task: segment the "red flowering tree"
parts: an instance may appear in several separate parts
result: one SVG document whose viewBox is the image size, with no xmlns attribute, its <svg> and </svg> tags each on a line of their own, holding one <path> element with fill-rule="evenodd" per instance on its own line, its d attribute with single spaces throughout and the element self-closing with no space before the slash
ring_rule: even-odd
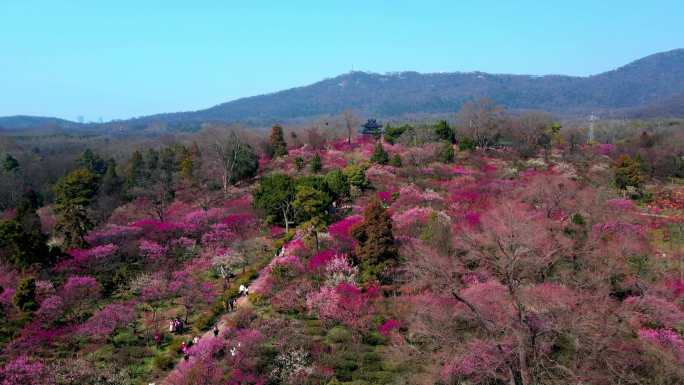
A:
<svg viewBox="0 0 684 385">
<path fill-rule="evenodd" d="M 60 294 L 65 304 L 71 311 L 73 315 L 80 315 L 86 309 L 91 306 L 100 298 L 101 292 L 101 287 L 95 278 L 90 276 L 70 276 L 61 289 Z"/>
</svg>

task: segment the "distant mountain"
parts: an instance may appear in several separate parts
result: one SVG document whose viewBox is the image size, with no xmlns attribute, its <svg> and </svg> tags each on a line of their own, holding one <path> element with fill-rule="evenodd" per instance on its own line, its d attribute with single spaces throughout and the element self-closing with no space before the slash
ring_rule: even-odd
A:
<svg viewBox="0 0 684 385">
<path fill-rule="evenodd" d="M 84 125 L 63 119 L 48 117 L 41 117 L 21 115 L 15 115 L 17 116 L 0 117 L 0 131 L 18 131 L 32 129 L 30 130 L 41 129 L 75 129 Z"/>
<path fill-rule="evenodd" d="M 666 117 L 684 117 L 684 93 L 672 97 L 664 100 L 661 100 L 655 103 L 629 109 L 624 112 L 620 115 L 630 118 Z"/>
<path fill-rule="evenodd" d="M 337 114 L 349 107 L 366 116 L 385 117 L 397 117 L 408 114 L 438 114 L 455 112 L 465 101 L 488 97 L 512 110 L 540 109 L 568 116 L 579 115 L 591 112 L 615 116 L 654 116 L 662 113 L 668 116 L 684 116 L 680 103 L 684 92 L 684 48 L 648 56 L 612 71 L 586 77 L 555 75 L 536 76 L 531 75 L 490 74 L 481 72 L 461 73 L 428 73 L 406 72 L 382 74 L 362 72 L 352 72 L 306 86 L 264 95 L 243 98 L 198 111 L 161 114 L 116 123 L 117 127 L 134 126 L 138 130 L 153 125 L 157 128 L 164 124 L 185 129 L 201 122 L 213 121 L 226 122 L 241 122 L 254 125 L 266 125 L 276 121 L 298 120 Z M 4 125 L 0 118 L 0 126 L 9 127 Z"/>
<path fill-rule="evenodd" d="M 353 72 L 305 86 L 265 95 L 239 99 L 200 111 L 150 116 L 142 119 L 157 121 L 222 121 L 267 122 L 273 120 L 297 119 L 336 114 L 347 108 L 352 108 L 366 115 L 385 117 L 414 113 L 442 113 L 455 111 L 464 101 L 487 97 L 511 109 L 541 109 L 568 115 L 589 111 L 616 110 L 656 104 L 668 100 L 684 91 L 684 48 L 649 56 L 612 71 L 588 77 L 576 77 L 557 75 L 538 76 L 474 73 L 442 73 L 422 74 L 415 72 L 384 74 Z"/>
</svg>

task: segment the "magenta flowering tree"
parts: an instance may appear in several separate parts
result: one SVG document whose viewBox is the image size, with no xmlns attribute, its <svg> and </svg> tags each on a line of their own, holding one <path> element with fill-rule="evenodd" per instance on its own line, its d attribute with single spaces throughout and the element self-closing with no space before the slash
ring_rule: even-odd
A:
<svg viewBox="0 0 684 385">
<path fill-rule="evenodd" d="M 257 224 L 257 219 L 253 213 L 238 213 L 234 214 L 231 214 L 222 219 L 221 223 L 236 233 L 240 233 L 244 234 L 246 230 L 250 229 Z"/>
<path fill-rule="evenodd" d="M 142 229 L 142 233 L 145 238 L 154 240 L 158 242 L 162 242 L 175 237 L 192 235 L 197 233 L 199 226 L 195 224 L 186 222 L 166 222 L 153 219 L 143 219 L 130 224 L 130 226 Z"/>
<path fill-rule="evenodd" d="M 66 306 L 71 309 L 71 311 L 74 315 L 78 315 L 100 298 L 101 292 L 101 287 L 95 278 L 90 276 L 70 276 L 60 290 L 60 294 Z"/>
<path fill-rule="evenodd" d="M 671 291 L 673 296 L 676 298 L 684 297 L 684 279 L 673 279 L 675 280 L 671 280 L 668 284 L 668 287 Z"/>
<path fill-rule="evenodd" d="M 388 320 L 387 320 L 378 327 L 378 332 L 382 335 L 386 337 L 388 337 L 393 331 L 398 329 L 400 327 L 400 323 L 398 320 L 394 319 L 390 319 Z"/>
<path fill-rule="evenodd" d="M 329 250 L 322 250 L 310 258 L 307 264 L 308 271 L 314 272 L 318 271 L 324 268 L 335 256 L 335 251 L 327 249 Z"/>
<path fill-rule="evenodd" d="M 330 235 L 336 242 L 339 248 L 345 251 L 349 251 L 353 248 L 354 242 L 351 233 L 352 226 L 353 227 L 364 220 L 362 215 L 351 215 L 329 225 L 328 228 L 328 232 Z"/>
<path fill-rule="evenodd" d="M 419 233 L 421 226 L 426 224 L 430 215 L 434 213 L 434 209 L 423 207 L 413 207 L 406 210 L 396 212 L 392 217 L 393 225 L 393 229 L 397 235 L 417 235 L 414 233 Z"/>
<path fill-rule="evenodd" d="M 191 223 L 198 225 L 205 225 L 218 222 L 225 214 L 225 209 L 212 207 L 205 210 L 204 209 L 192 211 L 186 214 L 183 219 L 184 222 Z"/>
<path fill-rule="evenodd" d="M 193 357 L 188 360 L 183 360 L 179 362 L 174 370 L 169 374 L 165 380 L 165 384 L 172 385 L 222 385 L 226 383 L 223 377 L 223 372 L 215 359 L 202 359 Z"/>
<path fill-rule="evenodd" d="M 336 321 L 356 329 L 366 329 L 369 325 L 369 318 L 373 311 L 372 306 L 373 301 L 378 294 L 378 287 L 372 286 L 364 291 L 353 284 L 342 282 L 335 287 L 327 286 L 323 286 L 319 292 L 311 293 L 307 298 L 307 307 L 311 312 L 315 312 L 320 319 L 327 321 Z"/>
<path fill-rule="evenodd" d="M 600 155 L 609 156 L 614 154 L 615 150 L 615 145 L 608 143 L 601 143 L 596 146 L 596 152 Z"/>
<path fill-rule="evenodd" d="M 510 366 L 513 362 L 514 358 L 512 349 L 508 344 L 502 343 L 496 343 L 490 340 L 473 339 L 467 343 L 455 357 L 451 357 L 449 362 L 443 367 L 442 374 L 442 379 L 450 384 L 456 380 L 468 380 L 473 383 L 480 384 L 488 383 L 494 381 L 499 381 L 506 384 L 510 379 Z"/>
<path fill-rule="evenodd" d="M 651 294 L 640 296 L 631 296 L 623 300 L 622 313 L 634 330 L 651 327 L 656 327 L 664 329 L 673 329 L 677 330 L 684 329 L 684 312 L 677 303 Z"/>
<path fill-rule="evenodd" d="M 109 262 L 115 257 L 118 250 L 118 246 L 114 244 L 110 243 L 109 244 L 101 245 L 88 249 L 72 249 L 67 252 L 73 258 L 62 261 L 57 267 L 57 271 L 70 271 L 93 270 L 100 266 Z"/>
<path fill-rule="evenodd" d="M 171 240 L 170 244 L 172 248 L 173 247 L 181 248 L 186 249 L 191 249 L 195 247 L 196 245 L 196 241 L 190 238 L 183 236 L 179 237 L 179 238 Z"/>
<path fill-rule="evenodd" d="M 42 301 L 40 307 L 36 313 L 36 317 L 46 324 L 49 324 L 55 321 L 65 313 L 66 308 L 64 302 L 61 297 L 57 295 L 53 295 L 48 297 Z"/>
<path fill-rule="evenodd" d="M 635 208 L 636 207 L 633 200 L 627 199 L 619 198 L 617 199 L 611 199 L 605 202 L 610 206 L 610 207 L 621 210 L 630 210 Z"/>
<path fill-rule="evenodd" d="M 164 257 L 167 251 L 166 247 L 154 241 L 146 239 L 141 239 L 139 243 L 139 250 L 142 255 L 148 258 L 153 261 L 157 261 Z"/>
<path fill-rule="evenodd" d="M 232 229 L 235 227 L 229 224 L 222 223 L 218 223 L 211 226 L 211 230 L 207 232 L 202 235 L 202 244 L 207 247 L 213 248 L 217 248 L 228 245 L 238 238 L 238 234 Z"/>
<path fill-rule="evenodd" d="M 326 278 L 325 285 L 334 287 L 341 283 L 355 284 L 358 273 L 358 267 L 352 265 L 349 259 L 346 255 L 336 254 L 333 258 L 329 260 L 325 266 L 325 276 Z"/>
<path fill-rule="evenodd" d="M 393 191 L 379 191 L 377 194 L 378 199 L 380 199 L 383 203 L 387 205 L 391 204 L 392 199 L 392 195 Z"/>
<path fill-rule="evenodd" d="M 437 205 L 443 203 L 444 199 L 440 194 L 434 191 L 422 191 L 414 185 L 407 185 L 409 186 L 404 186 L 399 189 L 399 196 L 392 205 L 393 208 L 406 207 L 412 207 L 426 205 Z"/>
<path fill-rule="evenodd" d="M 226 345 L 226 341 L 222 338 L 203 338 L 196 344 L 192 345 L 188 351 L 189 359 L 180 361 L 166 379 L 165 383 L 171 385 L 225 385 L 224 369 L 220 364 L 219 358 L 225 356 L 228 352 Z"/>
<path fill-rule="evenodd" d="M 640 329 L 638 333 L 639 338 L 647 344 L 663 352 L 667 355 L 672 354 L 675 359 L 673 360 L 680 364 L 684 364 L 684 342 L 681 337 L 680 334 L 670 329 Z"/>
<path fill-rule="evenodd" d="M 174 272 L 168 286 L 169 292 L 180 298 L 180 302 L 185 309 L 185 322 L 193 310 L 199 305 L 208 303 L 216 296 L 216 291 L 213 285 L 209 282 L 203 282 L 191 275 L 188 271 L 183 270 Z"/>
<path fill-rule="evenodd" d="M 151 318 L 145 317 L 147 329 L 147 338 L 151 336 L 153 331 L 158 331 L 160 328 L 160 320 L 159 315 L 160 301 L 164 300 L 172 295 L 169 290 L 167 280 L 164 276 L 163 272 L 158 272 L 154 274 L 144 274 L 138 277 L 129 284 L 133 293 L 139 295 L 141 300 L 151 311 Z"/>
<path fill-rule="evenodd" d="M 37 361 L 32 361 L 26 356 L 22 355 L 6 363 L 0 370 L 0 385 L 54 385 L 55 382 L 48 370 L 43 364 Z"/>
<path fill-rule="evenodd" d="M 118 243 L 133 239 L 133 238 L 138 236 L 142 233 L 142 229 L 138 227 L 115 225 L 109 225 L 105 227 L 91 232 L 85 236 L 85 240 L 92 245 L 96 245 L 114 243 Z"/>
<path fill-rule="evenodd" d="M 265 383 L 265 378 L 262 374 L 258 372 L 259 354 L 259 350 L 266 339 L 260 331 L 253 329 L 238 329 L 233 335 L 229 336 L 230 343 L 228 345 L 228 360 L 229 364 L 233 369 L 230 376 L 229 384 L 248 384 Z"/>
<path fill-rule="evenodd" d="M 78 333 L 82 335 L 88 336 L 95 339 L 103 339 L 109 335 L 117 328 L 126 326 L 135 319 L 135 311 L 132 304 L 117 303 L 107 305 L 98 311 L 89 319 L 79 327 Z"/>
<path fill-rule="evenodd" d="M 293 280 L 284 285 L 278 290 L 271 290 L 270 304 L 275 310 L 283 312 L 292 312 L 303 313 L 307 311 L 306 303 L 306 299 L 309 294 L 316 289 L 311 281 L 305 277 L 301 277 Z"/>
<path fill-rule="evenodd" d="M 14 308 L 13 303 L 13 297 L 15 293 L 15 289 L 10 287 L 5 288 L 3 285 L 3 289 L 0 293 L 0 310 L 9 311 Z"/>
<path fill-rule="evenodd" d="M 293 240 L 286 243 L 283 247 L 281 251 L 281 255 L 294 255 L 302 257 L 302 256 L 306 255 L 309 251 L 308 247 L 307 247 L 302 239 L 298 238 Z"/>
</svg>

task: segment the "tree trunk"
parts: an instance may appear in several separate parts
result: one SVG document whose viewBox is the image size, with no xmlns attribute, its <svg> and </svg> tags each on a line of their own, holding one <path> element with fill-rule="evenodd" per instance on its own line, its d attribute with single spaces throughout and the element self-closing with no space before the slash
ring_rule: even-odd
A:
<svg viewBox="0 0 684 385">
<path fill-rule="evenodd" d="M 223 191 L 225 195 L 226 194 L 228 193 L 228 172 L 226 171 L 224 171 L 222 178 Z"/>
</svg>

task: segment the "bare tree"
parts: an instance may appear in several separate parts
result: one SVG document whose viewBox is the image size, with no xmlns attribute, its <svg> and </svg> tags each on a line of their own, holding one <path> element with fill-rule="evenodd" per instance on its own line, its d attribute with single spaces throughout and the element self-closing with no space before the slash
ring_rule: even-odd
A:
<svg viewBox="0 0 684 385">
<path fill-rule="evenodd" d="M 352 136 L 352 132 L 353 128 L 357 126 L 359 124 L 359 120 L 358 119 L 351 109 L 348 109 L 342 112 L 342 116 L 344 120 L 347 131 L 348 141 L 349 144 L 351 144 Z"/>
<path fill-rule="evenodd" d="M 258 159 L 252 147 L 243 136 L 233 129 L 226 134 L 220 131 L 214 130 L 207 132 L 210 154 L 216 167 L 220 170 L 221 174 L 222 185 L 224 193 L 228 193 L 229 185 L 239 180 L 255 175 L 258 167 Z"/>
<path fill-rule="evenodd" d="M 495 142 L 499 134 L 498 130 L 503 118 L 504 113 L 503 108 L 490 99 L 482 99 L 475 102 L 468 102 L 464 103 L 457 115 L 458 122 L 465 134 L 471 137 L 479 147 L 487 147 Z"/>
</svg>

